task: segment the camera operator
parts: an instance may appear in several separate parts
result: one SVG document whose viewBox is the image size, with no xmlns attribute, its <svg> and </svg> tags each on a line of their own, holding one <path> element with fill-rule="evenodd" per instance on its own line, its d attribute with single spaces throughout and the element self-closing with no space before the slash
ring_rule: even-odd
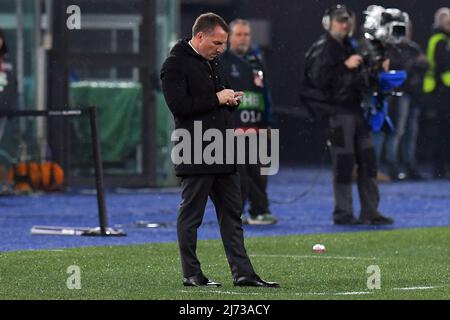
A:
<svg viewBox="0 0 450 320">
<path fill-rule="evenodd" d="M 333 168 L 333 181 L 335 205 L 333 214 L 334 224 L 351 225 L 359 223 L 381 225 L 392 224 L 393 220 L 380 214 L 378 210 L 380 197 L 376 180 L 377 172 L 376 156 L 368 125 L 363 116 L 361 105 L 363 99 L 370 91 L 370 86 L 363 62 L 363 57 L 357 54 L 349 39 L 349 35 L 351 31 L 351 12 L 343 5 L 336 5 L 326 10 L 322 23 L 326 33 L 311 48 L 306 55 L 305 74 L 301 96 L 303 101 L 307 101 L 308 109 L 321 112 L 329 118 L 330 139 Z M 352 195 L 352 170 L 356 162 L 358 174 L 357 182 L 361 206 L 360 219 L 356 219 L 353 212 Z"/>
<path fill-rule="evenodd" d="M 362 53 L 370 69 L 373 65 L 375 70 L 369 71 L 380 78 L 374 84 L 376 94 L 372 99 L 372 108 L 367 110 L 373 115 L 367 117 L 372 121 L 373 136 L 378 162 L 381 158 L 383 143 L 386 137 L 386 158 L 389 168 L 389 179 L 393 181 L 402 180 L 406 178 L 418 180 L 423 179 L 416 167 L 415 154 L 415 148 L 417 139 L 419 108 L 421 97 L 421 90 L 423 75 L 428 66 L 426 58 L 421 51 L 420 47 L 411 40 L 411 23 L 408 14 L 396 8 L 386 8 L 371 4 L 364 13 L 365 17 L 363 30 L 364 34 Z M 402 159 L 405 163 L 407 168 L 407 174 L 400 171 L 398 157 L 400 142 L 402 140 Z M 389 67 L 379 68 L 385 60 L 389 61 Z M 392 70 L 388 75 L 379 73 L 383 70 Z"/>
</svg>

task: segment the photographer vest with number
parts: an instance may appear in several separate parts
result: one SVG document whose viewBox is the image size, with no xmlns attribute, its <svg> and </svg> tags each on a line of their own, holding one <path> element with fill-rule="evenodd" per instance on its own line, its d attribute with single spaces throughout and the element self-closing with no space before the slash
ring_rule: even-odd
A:
<svg viewBox="0 0 450 320">
<path fill-rule="evenodd" d="M 266 82 L 264 78 L 264 69 L 259 59 L 256 54 L 249 53 L 244 56 L 240 56 L 234 53 L 229 49 L 221 56 L 224 72 L 233 90 L 239 91 L 243 91 L 245 94 L 240 104 L 238 111 L 234 112 L 234 124 L 235 128 L 265 128 L 271 124 L 270 113 L 271 103 L 268 97 L 269 94 Z"/>
</svg>

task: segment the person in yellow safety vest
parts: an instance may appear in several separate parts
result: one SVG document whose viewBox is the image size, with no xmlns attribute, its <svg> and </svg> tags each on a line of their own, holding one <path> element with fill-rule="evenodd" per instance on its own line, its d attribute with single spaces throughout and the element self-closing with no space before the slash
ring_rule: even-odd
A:
<svg viewBox="0 0 450 320">
<path fill-rule="evenodd" d="M 434 143 L 433 170 L 433 177 L 439 179 L 446 178 L 450 178 L 450 138 L 450 106 L 450 8 L 444 7 L 437 10 L 434 21 L 434 32 L 428 41 L 427 55 L 430 65 L 430 67 L 424 78 L 423 86 L 424 92 L 432 97 L 433 101 L 433 105 L 436 109 L 436 119 L 433 127 L 435 135 Z"/>
<path fill-rule="evenodd" d="M 431 65 L 424 79 L 424 92 L 429 93 L 433 92 L 438 88 L 440 81 L 445 87 L 450 87 L 450 72 L 449 64 L 450 55 L 449 57 L 450 36 L 450 8 L 441 8 L 435 13 L 434 32 L 428 43 L 427 55 Z"/>
</svg>

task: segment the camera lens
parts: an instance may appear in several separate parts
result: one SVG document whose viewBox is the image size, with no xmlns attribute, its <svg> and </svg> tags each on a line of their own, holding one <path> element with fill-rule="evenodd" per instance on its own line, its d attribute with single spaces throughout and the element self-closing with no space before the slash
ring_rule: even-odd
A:
<svg viewBox="0 0 450 320">
<path fill-rule="evenodd" d="M 406 30 L 405 26 L 398 25 L 394 25 L 392 29 L 392 35 L 395 37 L 404 37 L 406 34 Z"/>
</svg>

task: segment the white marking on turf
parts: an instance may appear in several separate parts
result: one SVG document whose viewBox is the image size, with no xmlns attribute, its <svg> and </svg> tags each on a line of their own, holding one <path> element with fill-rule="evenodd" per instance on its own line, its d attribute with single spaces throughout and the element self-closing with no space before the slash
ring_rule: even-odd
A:
<svg viewBox="0 0 450 320">
<path fill-rule="evenodd" d="M 363 291 L 361 292 L 346 292 L 334 293 L 334 295 L 364 295 L 371 294 L 374 292 Z"/>
<path fill-rule="evenodd" d="M 257 254 L 255 255 L 249 255 L 252 257 L 263 257 L 284 258 L 299 258 L 303 259 L 304 258 L 309 259 L 307 258 L 316 259 L 329 259 L 348 260 L 375 260 L 378 258 L 372 257 L 358 257 L 338 256 L 329 256 L 317 255 L 313 256 L 307 255 L 273 255 Z"/>
<path fill-rule="evenodd" d="M 242 292 L 224 291 L 214 290 L 210 290 L 206 289 L 208 290 L 197 290 L 193 291 L 189 290 L 180 290 L 180 292 L 185 293 L 190 293 L 190 294 L 195 292 L 200 293 L 216 293 L 234 295 L 263 295 L 263 293 L 249 292 Z"/>
<path fill-rule="evenodd" d="M 437 288 L 438 287 L 430 286 L 420 286 L 416 287 L 412 287 L 398 288 L 393 288 L 393 290 L 401 290 L 405 291 L 412 290 L 428 290 Z"/>
<path fill-rule="evenodd" d="M 292 293 L 296 296 L 308 296 L 312 295 L 321 296 L 339 296 L 362 295 L 369 295 L 375 293 L 375 291 L 351 291 L 347 292 L 302 292 Z M 193 293 L 215 293 L 227 295 L 252 295 L 256 296 L 263 295 L 267 295 L 268 292 L 264 293 L 248 292 L 239 292 L 229 291 L 211 290 L 207 289 L 205 290 L 199 289 L 201 290 L 180 290 L 180 292 L 192 294 Z M 440 287 L 444 287 L 445 285 L 439 286 L 418 286 L 414 287 L 394 288 L 389 289 L 392 290 L 402 290 L 406 291 L 421 290 L 428 290 L 435 289 Z M 270 292 L 270 294 L 276 294 L 275 290 L 274 292 Z M 299 257 L 298 255 L 294 257 Z"/>
<path fill-rule="evenodd" d="M 316 292 L 300 293 L 296 293 L 294 294 L 298 296 L 301 295 L 301 296 L 308 295 L 316 295 L 320 296 L 329 295 L 338 295 L 336 296 L 343 295 L 366 295 L 371 294 L 374 292 L 362 291 L 360 292 Z"/>
<path fill-rule="evenodd" d="M 199 289 L 201 290 L 179 290 L 181 291 L 179 292 L 192 294 L 193 293 L 215 293 L 229 295 L 254 295 L 258 296 L 262 295 L 266 295 L 266 293 L 246 292 L 221 291 L 219 290 L 203 290 Z M 314 292 L 298 293 L 294 293 L 294 295 L 299 296 L 318 295 L 316 296 L 335 295 L 337 296 L 342 295 L 366 295 L 374 293 L 372 292 L 363 291 L 361 292 L 339 292 L 335 293 L 331 292 Z M 270 294 L 276 293 L 274 292 L 270 292 Z"/>
</svg>

